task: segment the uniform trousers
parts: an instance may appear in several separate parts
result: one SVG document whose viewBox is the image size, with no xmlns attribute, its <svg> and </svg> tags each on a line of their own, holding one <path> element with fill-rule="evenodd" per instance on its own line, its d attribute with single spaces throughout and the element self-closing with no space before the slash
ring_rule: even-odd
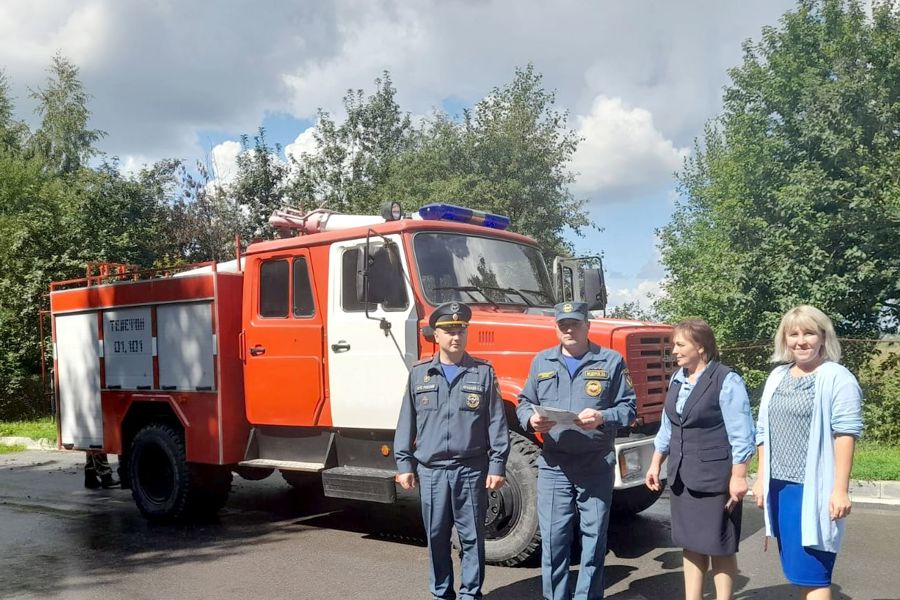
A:
<svg viewBox="0 0 900 600">
<path fill-rule="evenodd" d="M 485 486 L 488 468 L 487 458 L 480 460 L 460 462 L 455 461 L 446 466 L 430 467 L 421 464 L 417 466 L 420 488 L 422 517 L 427 537 L 430 562 L 429 589 L 435 599 L 450 600 L 455 599 L 451 547 L 452 526 L 456 527 L 462 554 L 459 599 L 466 600 L 483 598 L 481 590 L 485 574 L 485 522 L 487 499 Z"/>
<path fill-rule="evenodd" d="M 111 466 L 109 464 L 107 454 L 94 452 L 87 452 L 84 470 L 86 476 L 93 476 L 98 477 L 111 476 L 112 472 Z"/>
<path fill-rule="evenodd" d="M 590 460 L 590 469 L 583 468 L 573 469 L 558 465 L 549 466 L 541 459 L 538 480 L 538 512 L 542 543 L 542 567 L 543 599 L 548 600 L 566 600 L 572 597 L 569 592 L 569 579 L 570 557 L 577 511 L 580 522 L 581 558 L 574 596 L 574 600 L 593 600 L 603 598 L 604 590 L 603 572 L 607 543 L 607 534 L 614 476 L 613 468 L 605 461 Z"/>
</svg>

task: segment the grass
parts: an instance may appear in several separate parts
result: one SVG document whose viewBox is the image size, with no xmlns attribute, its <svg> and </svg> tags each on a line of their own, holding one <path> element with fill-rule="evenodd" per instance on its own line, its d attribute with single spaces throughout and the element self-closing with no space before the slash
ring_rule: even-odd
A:
<svg viewBox="0 0 900 600">
<path fill-rule="evenodd" d="M 890 445 L 863 441 L 857 445 L 855 451 L 851 478 L 861 480 L 890 480 L 895 481 L 900 480 L 900 445 Z M 753 456 L 748 469 L 750 473 L 755 473 L 757 469 L 757 457 Z"/>
<path fill-rule="evenodd" d="M 30 421 L 16 421 L 0 422 L 0 437 L 10 436 L 25 437 L 37 440 L 44 438 L 49 440 L 54 443 L 57 437 L 56 424 L 49 416 L 41 419 Z"/>
<path fill-rule="evenodd" d="M 854 456 L 854 463 L 852 471 L 852 478 L 864 480 L 900 480 L 900 445 L 891 446 L 882 444 L 862 442 L 857 446 Z"/>
<path fill-rule="evenodd" d="M 23 451 L 26 449 L 24 445 L 19 444 L 9 445 L 4 444 L 0 444 L 0 455 L 9 454 Z"/>
</svg>

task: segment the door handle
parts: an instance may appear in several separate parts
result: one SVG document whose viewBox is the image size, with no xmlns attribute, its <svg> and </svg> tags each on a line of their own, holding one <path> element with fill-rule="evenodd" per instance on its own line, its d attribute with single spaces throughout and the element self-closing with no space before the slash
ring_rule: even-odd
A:
<svg viewBox="0 0 900 600">
<path fill-rule="evenodd" d="M 344 352 L 349 351 L 351 347 L 350 344 L 343 340 L 339 340 L 338 342 L 331 345 L 332 350 L 336 353 Z"/>
<path fill-rule="evenodd" d="M 258 345 L 255 346 L 250 348 L 249 351 L 251 356 L 256 356 L 264 354 L 266 351 L 265 347 Z"/>
</svg>

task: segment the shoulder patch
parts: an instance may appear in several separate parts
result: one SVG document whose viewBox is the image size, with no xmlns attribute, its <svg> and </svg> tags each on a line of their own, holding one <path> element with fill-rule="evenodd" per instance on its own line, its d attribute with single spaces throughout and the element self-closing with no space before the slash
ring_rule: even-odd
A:
<svg viewBox="0 0 900 600">
<path fill-rule="evenodd" d="M 545 371 L 537 373 L 537 380 L 540 381 L 556 377 L 558 371 Z"/>
<path fill-rule="evenodd" d="M 488 360 L 473 356 L 470 355 L 470 359 L 477 364 L 479 364 L 490 365 L 491 364 Z"/>
<path fill-rule="evenodd" d="M 429 358 L 425 358 L 420 360 L 413 363 L 413 366 L 417 366 L 425 364 L 431 362 L 433 359 L 433 357 Z"/>
</svg>

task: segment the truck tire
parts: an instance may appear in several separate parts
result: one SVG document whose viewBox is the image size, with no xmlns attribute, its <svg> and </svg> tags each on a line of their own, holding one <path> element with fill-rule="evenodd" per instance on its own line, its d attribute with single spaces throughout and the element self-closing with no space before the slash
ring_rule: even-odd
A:
<svg viewBox="0 0 900 600">
<path fill-rule="evenodd" d="M 661 496 L 666 486 L 665 480 L 662 481 L 661 489 L 657 492 L 651 490 L 644 485 L 640 485 L 633 487 L 613 491 L 612 508 L 612 512 L 618 516 L 634 516 L 653 505 Z"/>
<path fill-rule="evenodd" d="M 540 454 L 539 446 L 518 433 L 510 432 L 510 453 L 506 469 L 506 483 L 500 490 L 488 491 L 488 509 L 486 523 L 486 559 L 488 563 L 503 566 L 516 566 L 528 562 L 539 553 L 541 542 L 537 509 L 537 461 Z"/>
<path fill-rule="evenodd" d="M 129 477 L 131 481 L 133 498 L 141 513 L 150 520 L 163 521 L 177 520 L 188 516 L 213 514 L 221 509 L 227 499 L 232 479 L 230 469 L 221 465 L 187 464 L 183 433 L 171 425 L 159 423 L 144 426 L 134 437 L 129 454 Z"/>
</svg>

